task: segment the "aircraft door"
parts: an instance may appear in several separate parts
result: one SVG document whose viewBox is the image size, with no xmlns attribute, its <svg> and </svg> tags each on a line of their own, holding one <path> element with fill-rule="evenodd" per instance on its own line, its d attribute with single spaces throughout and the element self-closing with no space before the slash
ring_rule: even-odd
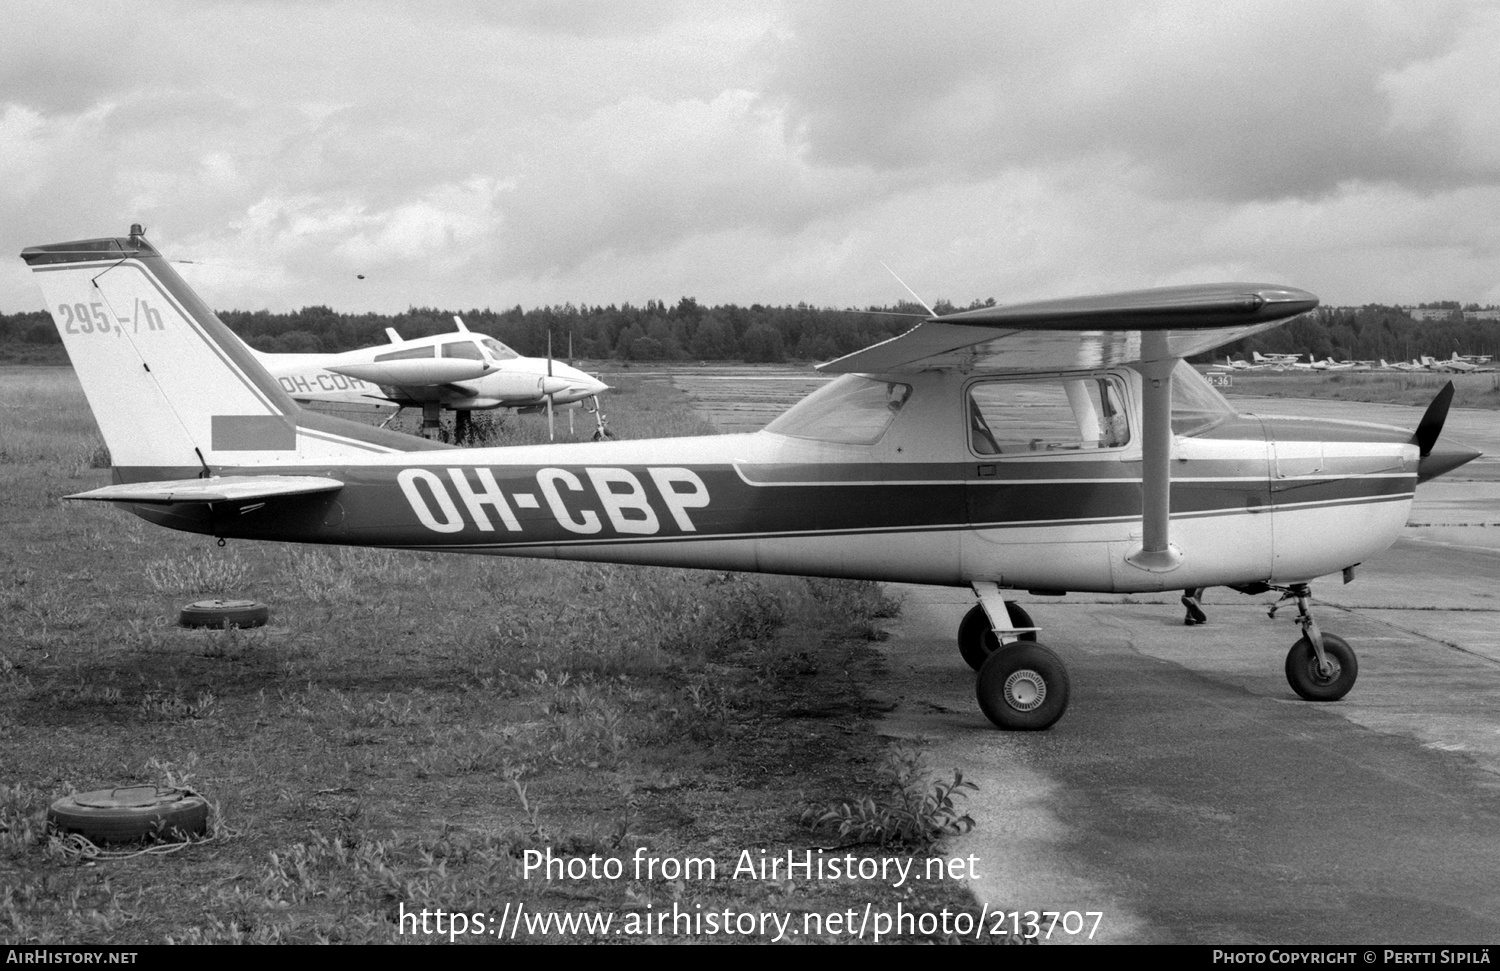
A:
<svg viewBox="0 0 1500 971">
<path fill-rule="evenodd" d="M 1107 549 L 1129 529 L 1120 520 L 1139 508 L 1138 486 L 1128 479 L 1123 461 L 1131 440 L 1122 379 L 1102 374 L 980 379 L 965 386 L 963 400 L 967 450 L 966 501 L 970 530 L 963 552 L 967 575 L 1034 589 L 1107 588 L 1110 572 Z"/>
</svg>

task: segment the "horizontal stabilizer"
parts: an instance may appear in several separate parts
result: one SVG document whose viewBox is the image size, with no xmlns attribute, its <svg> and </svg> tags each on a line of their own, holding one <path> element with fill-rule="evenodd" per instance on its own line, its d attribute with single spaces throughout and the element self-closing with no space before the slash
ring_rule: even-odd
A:
<svg viewBox="0 0 1500 971">
<path fill-rule="evenodd" d="M 344 483 L 327 477 L 267 475 L 263 476 L 232 476 L 136 483 L 109 486 L 64 497 L 73 500 L 86 500 L 125 503 L 163 504 L 190 503 L 207 503 L 252 500 L 336 491 L 343 488 Z"/>
</svg>

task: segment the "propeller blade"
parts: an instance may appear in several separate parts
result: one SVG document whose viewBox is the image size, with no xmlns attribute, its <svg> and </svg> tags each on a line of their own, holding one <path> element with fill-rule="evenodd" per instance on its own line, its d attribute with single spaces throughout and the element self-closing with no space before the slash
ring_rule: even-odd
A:
<svg viewBox="0 0 1500 971">
<path fill-rule="evenodd" d="M 554 421 L 554 394 L 550 392 L 547 395 L 547 410 L 549 433 L 549 441 L 555 440 Z M 547 338 L 547 375 L 549 379 L 553 376 L 553 365 L 552 334 L 549 327 Z"/>
<path fill-rule="evenodd" d="M 1453 383 L 1449 380 L 1429 404 L 1413 436 L 1412 443 L 1419 445 L 1420 455 L 1425 457 L 1430 454 L 1439 437 L 1445 422 L 1455 390 Z"/>
</svg>

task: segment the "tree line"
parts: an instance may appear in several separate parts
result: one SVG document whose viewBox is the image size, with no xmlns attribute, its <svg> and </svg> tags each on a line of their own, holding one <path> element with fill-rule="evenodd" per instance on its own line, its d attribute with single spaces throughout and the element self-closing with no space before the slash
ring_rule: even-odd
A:
<svg viewBox="0 0 1500 971">
<path fill-rule="evenodd" d="M 1447 359 L 1455 351 L 1461 354 L 1488 354 L 1500 358 L 1500 321 L 1468 319 L 1460 317 L 1421 321 L 1414 320 L 1404 309 L 1369 304 L 1359 308 L 1321 307 L 1282 326 L 1229 345 L 1201 358 L 1218 362 L 1225 356 L 1248 356 L 1251 352 L 1312 354 L 1316 359 L 1387 361 L 1409 360 L 1424 355 Z"/>
<path fill-rule="evenodd" d="M 900 334 L 926 315 L 916 304 L 850 309 L 721 305 L 706 307 L 684 296 L 674 306 L 653 300 L 642 306 L 553 306 L 531 309 L 457 311 L 471 330 L 492 336 L 526 356 L 545 356 L 550 336 L 553 356 L 560 360 L 785 362 L 829 360 Z M 1339 360 L 1408 360 L 1421 354 L 1447 358 L 1451 353 L 1500 355 L 1500 322 L 1459 318 L 1416 322 L 1401 308 L 1371 305 L 1358 308 L 1321 308 L 1290 323 L 1201 356 L 1202 361 L 1261 353 L 1298 353 Z M 393 328 L 405 339 L 454 331 L 454 311 L 415 307 L 398 314 L 341 314 L 323 305 L 287 312 L 221 310 L 219 317 L 257 350 L 276 353 L 338 352 L 387 342 L 385 328 Z M 12 363 L 67 363 L 56 329 L 47 311 L 0 314 L 0 360 Z M 994 305 L 993 299 L 958 307 L 942 301 L 933 308 L 940 314 Z"/>
</svg>

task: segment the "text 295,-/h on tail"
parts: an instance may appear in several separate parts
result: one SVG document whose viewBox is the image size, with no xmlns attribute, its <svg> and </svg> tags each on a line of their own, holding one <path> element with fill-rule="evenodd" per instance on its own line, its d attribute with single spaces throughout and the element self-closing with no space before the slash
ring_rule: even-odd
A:
<svg viewBox="0 0 1500 971">
<path fill-rule="evenodd" d="M 34 272 L 111 455 L 117 483 L 196 478 L 222 468 L 297 465 L 433 447 L 433 443 L 302 410 L 134 226 L 128 238 L 103 238 L 27 248 L 21 255 Z"/>
</svg>

